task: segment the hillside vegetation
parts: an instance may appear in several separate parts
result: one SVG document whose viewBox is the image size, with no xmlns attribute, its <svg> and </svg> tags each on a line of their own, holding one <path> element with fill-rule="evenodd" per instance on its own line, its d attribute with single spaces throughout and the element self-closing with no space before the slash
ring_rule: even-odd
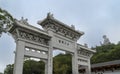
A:
<svg viewBox="0 0 120 74">
<path fill-rule="evenodd" d="M 112 44 L 100 46 L 95 46 L 97 47 L 93 49 L 96 49 L 97 52 L 95 53 L 91 59 L 91 63 L 93 64 L 94 63 L 98 63 L 111 61 L 116 60 L 120 60 L 120 43 L 116 44 Z"/>
</svg>

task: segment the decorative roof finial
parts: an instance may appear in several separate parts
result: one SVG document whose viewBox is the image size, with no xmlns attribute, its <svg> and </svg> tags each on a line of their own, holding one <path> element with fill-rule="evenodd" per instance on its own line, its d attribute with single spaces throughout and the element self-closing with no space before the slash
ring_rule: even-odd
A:
<svg viewBox="0 0 120 74">
<path fill-rule="evenodd" d="M 75 30 L 75 26 L 73 25 L 71 25 L 71 28 Z"/>
<path fill-rule="evenodd" d="M 28 25 L 28 21 L 27 23 L 28 20 L 27 17 L 25 20 L 24 17 L 21 17 L 20 22 L 19 20 L 20 23 Z"/>
<path fill-rule="evenodd" d="M 47 18 L 55 18 L 52 16 L 54 15 L 49 12 L 47 15 Z"/>
<path fill-rule="evenodd" d="M 87 47 L 89 46 L 85 43 L 84 46 Z"/>
</svg>

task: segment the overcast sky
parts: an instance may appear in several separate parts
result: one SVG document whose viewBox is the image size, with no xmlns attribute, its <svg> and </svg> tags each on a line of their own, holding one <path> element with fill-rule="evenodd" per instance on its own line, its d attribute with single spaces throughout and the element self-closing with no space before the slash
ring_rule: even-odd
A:
<svg viewBox="0 0 120 74">
<path fill-rule="evenodd" d="M 19 19 L 23 16 L 24 18 L 28 18 L 29 23 L 37 27 L 40 27 L 37 23 L 38 20 L 41 20 L 45 18 L 48 12 L 49 12 L 53 13 L 55 18 L 66 24 L 71 25 L 75 25 L 76 29 L 82 31 L 86 33 L 84 34 L 78 42 L 82 44 L 86 43 L 90 46 L 88 47 L 99 45 L 101 40 L 102 41 L 103 41 L 102 36 L 105 35 L 109 38 L 112 43 L 118 43 L 116 42 L 120 41 L 120 0 L 0 0 L 0 8 L 7 10 L 13 17 Z M 5 34 L 4 33 L 0 39 L 0 72 L 3 72 L 4 69 L 7 64 L 15 62 L 14 61 L 14 56 L 13 51 L 15 50 L 15 46 L 14 39 L 10 36 L 12 35 Z"/>
</svg>

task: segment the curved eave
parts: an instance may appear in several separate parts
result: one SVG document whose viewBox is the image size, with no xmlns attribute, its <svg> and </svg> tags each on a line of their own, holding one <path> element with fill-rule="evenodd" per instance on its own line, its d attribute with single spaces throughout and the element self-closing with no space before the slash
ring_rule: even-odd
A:
<svg viewBox="0 0 120 74">
<path fill-rule="evenodd" d="M 104 62 L 100 63 L 92 64 L 92 68 L 99 67 L 107 66 L 114 65 L 120 65 L 120 60 L 116 60 L 112 61 Z"/>
<path fill-rule="evenodd" d="M 17 27 L 26 29 L 27 30 L 36 32 L 40 34 L 42 34 L 48 37 L 48 38 L 52 38 L 51 37 L 47 32 L 40 29 L 31 25 L 22 24 L 17 20 L 15 20 L 14 24 L 13 22 L 13 26 L 9 31 L 10 33 Z"/>
<path fill-rule="evenodd" d="M 85 50 L 89 51 L 93 53 L 96 53 L 96 51 L 86 47 L 79 44 L 77 44 L 78 46 L 79 47 Z"/>
<path fill-rule="evenodd" d="M 88 51 L 91 51 L 92 53 L 96 53 L 96 51 L 86 47 L 82 47 L 80 48 L 84 49 Z"/>
<path fill-rule="evenodd" d="M 77 33 L 81 36 L 85 33 L 81 31 L 77 31 L 73 29 L 69 26 L 58 20 L 54 18 L 47 18 L 49 17 L 45 18 L 44 20 L 40 21 L 38 21 L 38 24 L 42 26 L 43 26 L 44 23 L 48 20 L 50 20 L 56 23 L 61 25 L 70 30 L 72 30 L 72 31 Z"/>
</svg>

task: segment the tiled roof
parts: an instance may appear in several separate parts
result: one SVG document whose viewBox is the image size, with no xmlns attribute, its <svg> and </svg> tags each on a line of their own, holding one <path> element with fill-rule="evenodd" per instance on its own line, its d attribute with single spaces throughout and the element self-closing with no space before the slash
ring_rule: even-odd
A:
<svg viewBox="0 0 120 74">
<path fill-rule="evenodd" d="M 113 61 L 106 62 L 94 64 L 91 65 L 92 68 L 97 67 L 107 66 L 120 64 L 120 60 L 117 60 Z"/>
</svg>

